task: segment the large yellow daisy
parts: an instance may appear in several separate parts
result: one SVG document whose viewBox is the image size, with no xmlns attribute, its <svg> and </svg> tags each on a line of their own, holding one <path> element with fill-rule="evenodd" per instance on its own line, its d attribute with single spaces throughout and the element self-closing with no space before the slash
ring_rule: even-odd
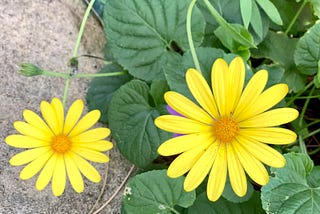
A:
<svg viewBox="0 0 320 214">
<path fill-rule="evenodd" d="M 159 154 L 164 156 L 179 155 L 170 165 L 167 172 L 168 176 L 174 178 L 181 176 L 188 172 L 184 184 L 185 191 L 191 191 L 198 187 L 209 173 L 206 196 L 212 201 L 216 201 L 222 194 L 228 173 L 232 188 L 238 196 L 244 196 L 247 191 L 246 172 L 252 180 L 261 185 L 268 184 L 269 176 L 264 164 L 279 168 L 285 166 L 285 158 L 273 148 L 269 147 L 266 143 L 276 145 L 293 143 L 296 139 L 296 133 L 284 128 L 275 127 L 292 121 L 298 117 L 298 111 L 291 108 L 281 108 L 269 110 L 283 99 L 288 92 L 287 84 L 277 84 L 265 90 L 269 72 L 262 70 L 256 72 L 244 89 L 245 69 L 244 61 L 237 56 L 229 65 L 222 59 L 217 59 L 212 66 L 211 80 L 212 84 L 211 90 L 201 73 L 194 69 L 189 69 L 186 74 L 187 86 L 198 103 L 196 104 L 181 94 L 171 91 L 165 93 L 165 100 L 171 108 L 183 116 L 167 115 L 158 117 L 155 121 L 156 126 L 167 131 L 184 135 L 167 140 L 158 149 Z"/>
<path fill-rule="evenodd" d="M 36 184 L 37 190 L 43 190 L 52 179 L 52 191 L 55 196 L 60 196 L 65 190 L 67 175 L 72 186 L 76 192 L 82 192 L 84 189 L 84 183 L 81 173 L 92 182 L 99 182 L 101 178 L 99 173 L 87 160 L 95 162 L 104 163 L 109 161 L 109 157 L 101 152 L 109 150 L 113 147 L 111 142 L 104 140 L 110 133 L 109 128 L 97 128 L 89 130 L 100 118 L 100 110 L 95 110 L 91 111 L 80 120 L 84 106 L 82 100 L 76 100 L 70 107 L 64 119 L 64 107 L 58 98 L 53 98 L 51 103 L 44 101 L 41 102 L 40 108 L 43 119 L 31 110 L 24 110 L 23 115 L 25 122 L 21 121 L 16 121 L 13 126 L 20 134 L 9 135 L 5 140 L 7 144 L 14 147 L 21 148 L 27 148 L 29 149 L 17 154 L 10 159 L 10 164 L 16 166 L 27 164 L 22 170 L 19 177 L 24 180 L 31 178 L 40 171 Z"/>
</svg>

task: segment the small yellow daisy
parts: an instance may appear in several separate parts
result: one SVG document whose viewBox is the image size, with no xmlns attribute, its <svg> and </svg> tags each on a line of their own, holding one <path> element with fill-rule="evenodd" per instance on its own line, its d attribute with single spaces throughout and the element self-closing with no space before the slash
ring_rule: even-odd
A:
<svg viewBox="0 0 320 214">
<path fill-rule="evenodd" d="M 66 184 L 67 175 L 72 186 L 76 192 L 82 192 L 84 189 L 84 183 L 81 173 L 92 182 L 99 182 L 101 178 L 99 173 L 87 160 L 95 162 L 104 163 L 109 161 L 109 157 L 101 152 L 109 150 L 113 147 L 111 142 L 104 140 L 110 133 L 109 128 L 97 128 L 89 130 L 100 118 L 100 110 L 95 110 L 91 111 L 81 119 L 80 118 L 83 111 L 84 105 L 82 100 L 77 100 L 71 105 L 65 118 L 63 106 L 61 102 L 58 98 L 53 98 L 51 103 L 44 101 L 41 102 L 40 108 L 43 119 L 31 110 L 24 110 L 23 115 L 25 122 L 21 121 L 16 121 L 13 126 L 20 134 L 9 135 L 5 140 L 8 145 L 19 148 L 27 148 L 29 149 L 13 156 L 10 160 L 10 164 L 16 166 L 27 164 L 22 170 L 19 177 L 24 180 L 29 179 L 35 175 L 40 171 L 36 184 L 37 190 L 43 190 L 52 179 L 52 191 L 55 196 L 60 196 L 64 191 Z"/>
<path fill-rule="evenodd" d="M 287 84 L 277 84 L 265 90 L 268 74 L 267 70 L 261 70 L 254 74 L 244 90 L 245 68 L 244 62 L 240 57 L 236 57 L 229 65 L 222 59 L 218 59 L 213 63 L 211 76 L 212 90 L 203 77 L 196 69 L 189 69 L 186 74 L 186 80 L 189 89 L 199 105 L 178 93 L 170 91 L 165 94 L 165 99 L 169 106 L 183 116 L 171 115 L 159 116 L 155 121 L 156 126 L 167 131 L 184 135 L 167 140 L 158 149 L 159 154 L 164 156 L 179 155 L 170 165 L 167 173 L 169 177 L 176 178 L 187 173 L 183 188 L 187 191 L 191 191 L 198 187 L 208 174 L 207 193 L 209 200 L 214 201 L 218 200 L 224 189 L 227 173 L 234 192 L 239 196 L 244 196 L 247 191 L 247 185 L 245 172 L 250 176 L 252 180 L 261 185 L 267 184 L 269 179 L 268 172 L 263 164 L 279 168 L 285 166 L 285 159 L 279 152 L 265 144 L 290 144 L 296 140 L 296 133 L 284 128 L 275 127 L 295 120 L 298 116 L 298 111 L 291 108 L 281 108 L 269 110 L 283 99 L 288 92 Z"/>
</svg>

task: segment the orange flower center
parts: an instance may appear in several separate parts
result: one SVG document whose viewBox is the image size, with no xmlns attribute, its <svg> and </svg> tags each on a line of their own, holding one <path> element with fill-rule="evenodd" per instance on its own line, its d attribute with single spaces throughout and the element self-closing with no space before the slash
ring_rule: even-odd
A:
<svg viewBox="0 0 320 214">
<path fill-rule="evenodd" d="M 51 143 L 51 147 L 55 152 L 63 154 L 69 151 L 71 147 L 71 142 L 67 136 L 63 135 L 59 135 L 54 137 Z"/>
<path fill-rule="evenodd" d="M 222 117 L 224 118 L 219 118 L 216 122 L 213 127 L 214 134 L 217 139 L 221 142 L 223 142 L 227 143 L 231 142 L 238 136 L 239 130 L 239 126 L 237 122 L 233 119 L 228 117 Z"/>
</svg>

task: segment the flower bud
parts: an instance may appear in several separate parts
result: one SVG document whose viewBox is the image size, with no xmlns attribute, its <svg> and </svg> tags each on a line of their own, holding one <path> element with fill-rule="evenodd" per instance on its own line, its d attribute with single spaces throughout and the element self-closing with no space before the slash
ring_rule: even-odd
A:
<svg viewBox="0 0 320 214">
<path fill-rule="evenodd" d="M 33 64 L 28 63 L 24 63 L 19 67 L 21 67 L 20 74 L 28 77 L 35 76 L 43 74 L 43 70 Z"/>
</svg>

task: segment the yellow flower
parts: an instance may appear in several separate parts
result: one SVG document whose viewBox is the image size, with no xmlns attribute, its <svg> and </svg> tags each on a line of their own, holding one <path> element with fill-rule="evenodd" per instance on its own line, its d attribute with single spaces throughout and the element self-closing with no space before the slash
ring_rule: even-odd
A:
<svg viewBox="0 0 320 214">
<path fill-rule="evenodd" d="M 111 142 L 104 140 L 110 133 L 109 128 L 97 128 L 89 130 L 100 118 L 100 110 L 95 110 L 91 111 L 81 119 L 80 119 L 84 106 L 82 100 L 77 100 L 72 104 L 64 119 L 64 110 L 61 101 L 57 98 L 53 98 L 51 103 L 44 101 L 41 102 L 40 108 L 43 119 L 31 110 L 24 110 L 23 115 L 26 122 L 18 121 L 14 122 L 14 127 L 20 134 L 9 135 L 5 140 L 8 145 L 19 148 L 27 148 L 29 149 L 13 156 L 10 160 L 10 164 L 16 166 L 27 164 L 22 170 L 19 177 L 24 180 L 29 179 L 41 171 L 36 182 L 36 189 L 43 190 L 52 179 L 52 191 L 55 196 L 59 196 L 65 191 L 67 175 L 72 186 L 76 192 L 82 192 L 84 189 L 84 183 L 81 173 L 92 182 L 99 182 L 101 178 L 99 173 L 87 160 L 95 162 L 104 163 L 109 161 L 109 157 L 101 152 L 109 150 L 113 147 Z"/>
<path fill-rule="evenodd" d="M 198 187 L 208 174 L 207 193 L 208 198 L 212 201 L 218 200 L 224 189 L 227 173 L 234 192 L 239 196 L 244 196 L 247 191 L 247 185 L 245 171 L 257 184 L 264 185 L 268 183 L 269 176 L 264 164 L 279 168 L 285 166 L 285 158 L 278 152 L 264 143 L 277 145 L 284 144 L 290 144 L 296 140 L 296 134 L 290 130 L 274 126 L 278 126 L 292 121 L 298 117 L 298 111 L 291 108 L 281 108 L 269 110 L 283 99 L 288 92 L 287 84 L 277 84 L 263 91 L 268 79 L 268 74 L 267 70 L 261 70 L 254 74 L 243 91 L 245 71 L 244 62 L 240 57 L 236 57 L 229 65 L 222 59 L 218 59 L 213 63 L 211 76 L 212 90 L 199 72 L 194 69 L 189 69 L 186 74 L 186 80 L 189 89 L 199 105 L 194 103 L 179 93 L 170 91 L 165 94 L 165 99 L 168 105 L 183 116 L 169 115 L 159 116 L 154 123 L 160 128 L 167 131 L 184 135 L 166 141 L 158 149 L 158 153 L 164 156 L 180 154 L 170 165 L 167 173 L 169 177 L 175 178 L 188 173 L 184 182 L 185 191 L 191 191 Z"/>
</svg>

